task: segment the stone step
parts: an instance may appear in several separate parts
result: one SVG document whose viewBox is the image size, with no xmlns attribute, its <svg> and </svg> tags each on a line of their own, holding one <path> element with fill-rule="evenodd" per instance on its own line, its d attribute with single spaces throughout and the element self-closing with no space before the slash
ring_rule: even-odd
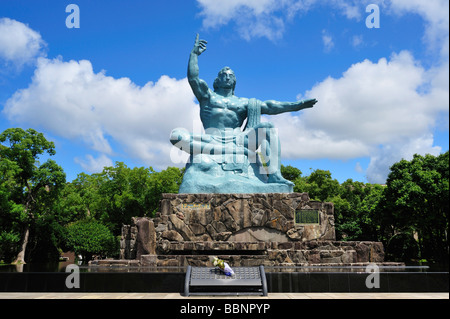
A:
<svg viewBox="0 0 450 319">
<path fill-rule="evenodd" d="M 252 266 L 267 265 L 267 256 L 261 255 L 142 255 L 140 261 L 140 266 L 161 267 L 184 267 L 188 266 L 211 267 L 213 266 L 211 257 L 216 256 L 221 259 L 234 266 Z"/>
<path fill-rule="evenodd" d="M 325 271 L 330 270 L 326 267 L 334 268 L 343 267 L 354 267 L 355 271 L 368 265 L 374 263 L 369 261 L 363 262 L 344 262 L 341 260 L 336 261 L 332 256 L 328 257 L 328 253 L 336 253 L 336 251 L 322 251 L 323 258 L 318 261 L 314 259 L 300 261 L 295 259 L 288 259 L 289 251 L 273 251 L 265 255 L 218 255 L 216 256 L 224 260 L 233 267 L 242 266 L 256 266 L 263 265 L 267 267 L 275 267 L 277 272 L 307 271 Z M 187 265 L 211 267 L 211 255 L 142 255 L 140 260 L 113 260 L 109 259 L 101 260 L 94 260 L 89 262 L 89 266 L 96 268 L 116 268 L 120 269 L 132 267 L 152 267 L 161 269 L 166 267 L 169 272 L 171 267 L 185 268 Z M 380 266 L 392 267 L 405 266 L 404 263 L 394 262 L 377 262 L 376 264 Z M 346 271 L 351 271 L 353 270 L 342 268 Z M 277 257 L 280 260 L 272 260 Z M 301 252 L 306 254 L 306 251 Z"/>
<path fill-rule="evenodd" d="M 139 266 L 139 261 L 137 260 L 117 259 L 119 260 L 109 259 L 103 259 L 101 260 L 91 260 L 88 262 L 89 266 L 113 267 L 132 266 Z"/>
<path fill-rule="evenodd" d="M 320 263 L 324 262 L 331 263 L 341 262 L 343 263 L 366 262 L 382 262 L 384 259 L 384 252 L 382 243 L 376 242 L 349 242 L 327 241 L 301 242 L 216 242 L 209 241 L 201 242 L 174 242 L 164 241 L 157 245 L 157 253 L 163 255 L 215 255 L 219 254 L 230 255 L 268 255 L 270 260 L 276 260 L 279 262 L 288 262 L 301 263 L 305 262 L 312 263 Z"/>
<path fill-rule="evenodd" d="M 311 250 L 315 249 L 328 250 L 355 250 L 372 249 L 383 250 L 382 243 L 378 242 L 358 241 L 340 242 L 342 241 L 316 241 L 302 242 L 298 241 L 280 242 L 255 242 L 211 241 L 187 241 L 181 242 L 164 240 L 157 243 L 157 247 L 165 251 L 175 251 L 220 250 L 250 250 L 255 251 L 260 250 L 275 249 L 290 250 L 288 249 L 299 250 Z"/>
<path fill-rule="evenodd" d="M 144 266 L 159 266 L 163 267 L 172 266 L 181 267 L 189 265 L 194 266 L 212 266 L 212 257 L 216 256 L 236 266 L 254 266 L 263 265 L 267 266 L 288 265 L 330 264 L 349 264 L 359 262 L 356 250 L 322 250 L 318 249 L 310 250 L 276 250 L 270 249 L 261 254 L 238 254 L 230 251 L 230 255 L 225 251 L 216 252 L 212 251 L 205 252 L 205 254 L 179 254 L 141 255 L 140 264 Z M 370 260 L 365 260 L 365 262 L 370 262 Z"/>
</svg>

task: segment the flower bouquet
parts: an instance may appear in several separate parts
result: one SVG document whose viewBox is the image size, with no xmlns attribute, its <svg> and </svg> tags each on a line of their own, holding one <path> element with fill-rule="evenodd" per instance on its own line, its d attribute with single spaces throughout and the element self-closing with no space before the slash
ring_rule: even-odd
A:
<svg viewBox="0 0 450 319">
<path fill-rule="evenodd" d="M 218 258 L 219 257 L 214 257 L 213 264 L 213 265 L 217 267 L 222 271 L 223 271 L 226 276 L 230 276 L 234 275 L 234 272 L 228 264 L 223 260 Z"/>
</svg>

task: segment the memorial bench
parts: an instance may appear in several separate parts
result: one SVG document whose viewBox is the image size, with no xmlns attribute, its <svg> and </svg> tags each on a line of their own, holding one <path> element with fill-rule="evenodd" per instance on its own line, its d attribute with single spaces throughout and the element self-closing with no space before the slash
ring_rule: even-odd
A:
<svg viewBox="0 0 450 319">
<path fill-rule="evenodd" d="M 198 267 L 188 266 L 187 268 L 184 287 L 184 296 L 199 295 L 254 295 L 267 296 L 267 283 L 264 268 L 261 264 L 259 267 L 233 267 L 234 275 L 230 276 L 226 276 L 221 270 L 216 267 Z"/>
</svg>

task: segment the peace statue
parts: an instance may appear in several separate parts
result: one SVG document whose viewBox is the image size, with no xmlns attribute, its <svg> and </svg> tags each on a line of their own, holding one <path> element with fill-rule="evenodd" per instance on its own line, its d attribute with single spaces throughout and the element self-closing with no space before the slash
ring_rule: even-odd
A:
<svg viewBox="0 0 450 319">
<path fill-rule="evenodd" d="M 317 100 L 313 99 L 294 102 L 281 102 L 272 100 L 262 101 L 252 98 L 241 98 L 234 95 L 236 80 L 234 72 L 228 67 L 221 68 L 213 85 L 214 91 L 210 89 L 205 81 L 199 78 L 198 58 L 206 49 L 207 41 L 199 39 L 197 34 L 194 46 L 190 54 L 187 77 L 192 90 L 200 105 L 200 116 L 205 132 L 201 134 L 191 134 L 186 129 L 178 128 L 172 131 L 170 139 L 173 145 L 186 152 L 190 155 L 179 193 L 288 193 L 293 191 L 293 183 L 283 178 L 280 171 L 280 156 L 281 152 L 279 138 L 276 130 L 271 122 L 259 122 L 262 114 L 274 115 L 286 112 L 291 112 L 313 107 Z"/>
</svg>

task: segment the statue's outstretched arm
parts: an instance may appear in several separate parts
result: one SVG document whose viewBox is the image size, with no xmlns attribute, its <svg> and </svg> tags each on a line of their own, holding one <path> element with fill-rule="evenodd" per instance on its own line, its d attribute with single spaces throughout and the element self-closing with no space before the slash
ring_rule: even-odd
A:
<svg viewBox="0 0 450 319">
<path fill-rule="evenodd" d="M 203 40 L 199 40 L 199 34 L 197 34 L 195 42 L 194 47 L 191 52 L 188 65 L 188 70 L 187 75 L 189 83 L 191 87 L 196 98 L 200 101 L 208 97 L 209 89 L 205 81 L 201 80 L 199 77 L 198 56 L 206 50 L 206 45 L 207 41 Z"/>
<path fill-rule="evenodd" d="M 310 99 L 306 100 L 292 102 L 281 102 L 272 100 L 264 101 L 261 106 L 261 114 L 267 114 L 271 115 L 278 114 L 286 112 L 291 112 L 298 111 L 304 109 L 313 107 L 317 103 L 317 99 Z"/>
</svg>

